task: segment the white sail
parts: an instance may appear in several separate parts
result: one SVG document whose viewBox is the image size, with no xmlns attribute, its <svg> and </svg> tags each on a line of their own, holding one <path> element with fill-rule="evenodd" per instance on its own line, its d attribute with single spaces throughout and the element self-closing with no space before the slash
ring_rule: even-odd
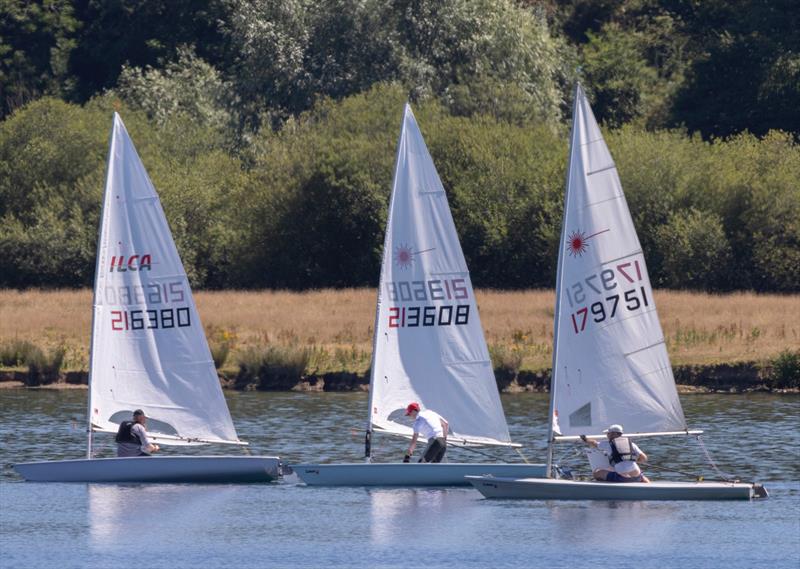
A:
<svg viewBox="0 0 800 569">
<path fill-rule="evenodd" d="M 480 321 L 469 274 L 443 188 L 410 107 L 406 105 L 398 148 L 396 168 L 384 246 L 377 310 L 371 381 L 370 424 L 377 429 L 397 434 L 411 435 L 410 423 L 404 415 L 407 403 L 415 401 L 447 418 L 452 434 L 450 441 L 464 440 L 478 444 L 510 444 L 510 438 Z"/>
<path fill-rule="evenodd" d="M 614 422 L 623 424 L 626 433 L 661 433 L 687 430 L 677 392 L 642 251 L 613 161 L 580 85 L 576 90 L 568 181 L 559 260 L 553 388 L 554 433 L 564 435 L 597 434 Z"/>
<path fill-rule="evenodd" d="M 221 388 L 188 282 L 158 197 L 120 117 L 115 113 L 111 139 L 98 250 L 90 371 L 90 423 L 95 430 L 116 431 L 121 420 L 130 420 L 133 409 L 142 408 L 149 418 L 148 431 L 156 435 L 213 442 L 239 443 Z"/>
</svg>

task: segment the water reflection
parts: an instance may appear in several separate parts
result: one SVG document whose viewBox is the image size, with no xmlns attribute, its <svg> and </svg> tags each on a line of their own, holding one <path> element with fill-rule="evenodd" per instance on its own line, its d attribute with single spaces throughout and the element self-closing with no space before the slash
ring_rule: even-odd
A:
<svg viewBox="0 0 800 569">
<path fill-rule="evenodd" d="M 551 523 L 550 528 L 559 535 L 561 540 L 580 542 L 591 547 L 601 549 L 618 549 L 620 544 L 613 542 L 623 536 L 626 543 L 636 544 L 636 548 L 655 545 L 671 536 L 679 527 L 679 507 L 671 503 L 634 502 L 623 501 L 611 502 L 582 502 L 578 504 L 566 504 L 562 502 L 550 501 L 545 506 Z M 656 525 L 659 531 L 653 531 Z"/>
<path fill-rule="evenodd" d="M 89 484 L 88 492 L 89 544 L 93 549 L 115 551 L 141 548 L 143 544 L 169 543 L 186 544 L 205 532 L 213 529 L 221 507 L 236 489 L 231 486 L 163 485 L 111 485 Z"/>
<path fill-rule="evenodd" d="M 430 540 L 433 536 L 441 536 L 452 526 L 462 520 L 467 510 L 465 506 L 477 499 L 473 491 L 461 489 L 387 489 L 368 489 L 370 512 L 370 532 L 371 542 L 376 545 L 384 545 L 397 543 L 399 533 L 414 541 Z"/>
</svg>

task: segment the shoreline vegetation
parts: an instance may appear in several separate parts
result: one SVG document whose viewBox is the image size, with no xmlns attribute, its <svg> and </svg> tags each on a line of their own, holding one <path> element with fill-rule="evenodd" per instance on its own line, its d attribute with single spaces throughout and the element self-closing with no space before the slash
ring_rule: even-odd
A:
<svg viewBox="0 0 800 569">
<path fill-rule="evenodd" d="M 376 290 L 363 288 L 299 292 L 277 291 L 200 291 L 194 295 L 223 387 L 237 390 L 310 391 L 341 391 L 368 389 Z M 796 295 L 742 293 L 714 294 L 659 290 L 654 293 L 677 383 L 682 391 L 797 391 L 800 386 L 800 298 Z M 0 387 L 29 386 L 69 387 L 87 384 L 92 292 L 86 290 L 0 290 Z M 554 292 L 547 290 L 514 291 L 476 290 L 479 309 L 499 388 L 504 392 L 546 391 L 549 386 Z"/>
</svg>

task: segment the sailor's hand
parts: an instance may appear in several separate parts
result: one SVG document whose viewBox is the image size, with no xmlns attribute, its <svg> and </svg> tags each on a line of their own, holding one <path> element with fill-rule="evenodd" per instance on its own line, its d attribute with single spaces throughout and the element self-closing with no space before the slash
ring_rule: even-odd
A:
<svg viewBox="0 0 800 569">
<path fill-rule="evenodd" d="M 410 456 L 409 454 L 405 454 L 403 459 L 403 463 L 409 463 L 410 461 Z"/>
<path fill-rule="evenodd" d="M 588 442 L 587 439 L 586 435 L 581 434 L 579 437 L 581 441 L 585 442 L 584 443 Z"/>
</svg>

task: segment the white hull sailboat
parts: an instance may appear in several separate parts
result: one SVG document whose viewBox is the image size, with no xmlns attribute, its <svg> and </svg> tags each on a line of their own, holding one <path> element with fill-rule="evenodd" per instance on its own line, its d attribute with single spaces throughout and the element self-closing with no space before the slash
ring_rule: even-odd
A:
<svg viewBox="0 0 800 569">
<path fill-rule="evenodd" d="M 167 456 L 112 458 L 93 458 L 93 432 L 116 433 L 122 421 L 131 420 L 134 409 L 143 409 L 148 419 L 148 436 L 158 445 L 248 444 L 239 440 L 223 394 L 187 278 L 157 194 L 119 115 L 115 113 L 110 145 L 107 174 L 98 243 L 94 292 L 88 407 L 87 459 L 16 464 L 13 468 L 27 480 L 54 482 L 249 482 L 274 480 L 280 473 L 279 457 L 251 456 Z"/>
<path fill-rule="evenodd" d="M 730 482 L 706 482 L 659 481 L 648 483 L 612 483 L 596 481 L 578 481 L 547 478 L 477 477 L 467 476 L 468 481 L 488 498 L 558 500 L 726 500 L 749 499 L 762 496 L 765 492 L 762 487 L 753 484 Z"/>
<path fill-rule="evenodd" d="M 147 483 L 239 483 L 272 481 L 280 476 L 280 462 L 274 457 L 240 456 L 152 456 L 142 457 L 87 459 L 27 463 L 15 465 L 15 469 L 28 481 L 43 482 Z"/>
<path fill-rule="evenodd" d="M 409 438 L 414 434 L 404 411 L 412 400 L 440 414 L 449 422 L 448 454 L 456 447 L 520 447 L 511 441 L 481 325 L 470 277 L 443 187 L 410 107 L 406 104 L 398 147 L 395 173 L 384 245 L 375 322 L 365 452 L 367 462 L 343 464 L 300 464 L 291 466 L 303 482 L 310 485 L 348 485 L 371 486 L 396 485 L 466 485 L 464 476 L 484 474 L 522 476 L 543 476 L 545 464 L 484 463 L 392 464 L 371 463 L 371 440 L 374 432 Z"/>
<path fill-rule="evenodd" d="M 604 439 L 603 430 L 611 424 L 623 423 L 626 437 L 695 436 L 701 445 L 700 431 L 690 431 L 683 414 L 654 301 L 645 261 L 614 163 L 581 86 L 576 87 L 570 154 L 557 273 L 553 363 L 546 477 L 542 479 L 499 477 L 468 477 L 469 482 L 489 498 L 639 500 L 746 499 L 767 494 L 761 486 L 730 480 L 719 482 L 645 482 L 623 483 L 555 479 L 552 461 L 554 443 L 577 441 L 581 435 L 593 440 Z M 593 465 L 613 470 L 607 457 L 600 452 L 604 464 Z M 596 462 L 598 450 L 588 458 Z"/>
</svg>

